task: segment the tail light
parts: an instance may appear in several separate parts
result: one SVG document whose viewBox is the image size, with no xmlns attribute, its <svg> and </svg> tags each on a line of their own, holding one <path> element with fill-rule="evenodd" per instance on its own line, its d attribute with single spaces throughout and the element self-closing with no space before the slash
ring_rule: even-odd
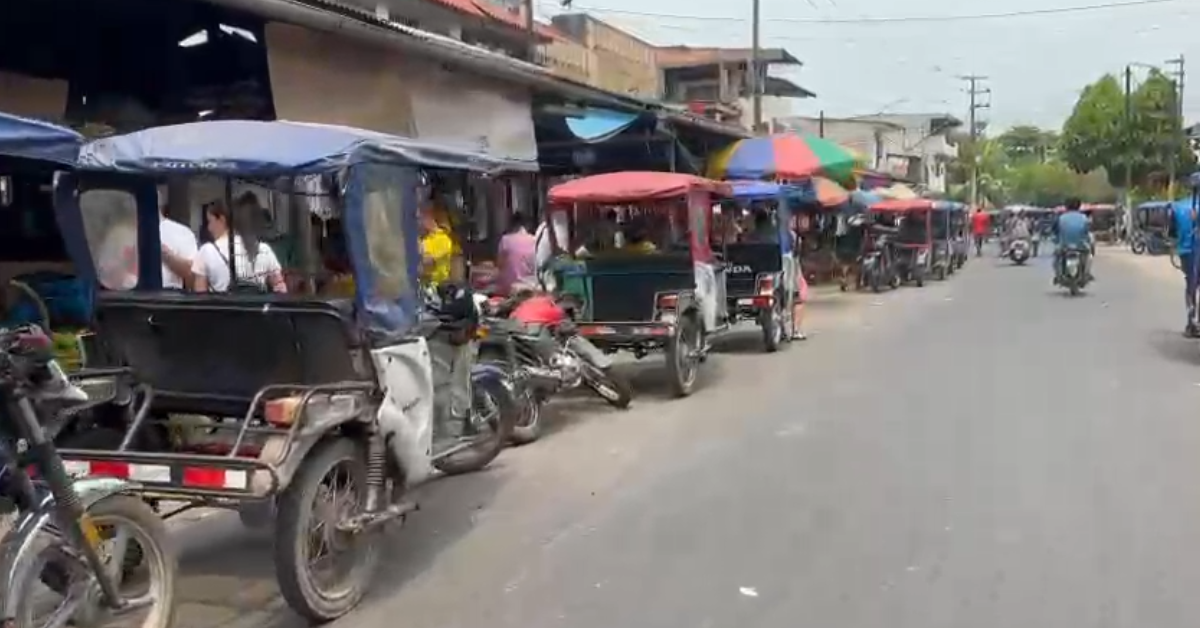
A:
<svg viewBox="0 0 1200 628">
<path fill-rule="evenodd" d="M 678 294 L 659 294 L 657 301 L 657 307 L 660 309 L 675 309 L 678 304 Z"/>
<path fill-rule="evenodd" d="M 771 275 L 765 275 L 757 278 L 756 285 L 757 283 L 757 293 L 760 295 L 772 295 L 775 290 L 775 277 Z"/>
<path fill-rule="evenodd" d="M 297 416 L 301 400 L 300 396 L 291 396 L 268 401 L 264 407 L 264 418 L 270 424 L 279 427 L 287 427 L 293 424 Z"/>
</svg>

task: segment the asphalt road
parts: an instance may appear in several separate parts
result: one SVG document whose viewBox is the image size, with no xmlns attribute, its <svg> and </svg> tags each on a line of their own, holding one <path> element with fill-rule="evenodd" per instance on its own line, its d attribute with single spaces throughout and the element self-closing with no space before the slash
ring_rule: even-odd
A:
<svg viewBox="0 0 1200 628">
<path fill-rule="evenodd" d="M 485 473 L 438 481 L 422 491 L 423 509 L 391 537 L 385 572 L 370 600 L 337 628 L 612 628 L 795 628 L 989 628 L 1192 628 L 1200 618 L 1200 465 L 1200 343 L 1181 338 L 1180 279 L 1165 261 L 1103 250 L 1088 294 L 1071 300 L 1051 286 L 1047 257 L 1022 269 L 985 257 L 948 282 L 881 295 L 820 295 L 812 307 L 811 340 L 778 355 L 760 355 L 754 334 L 731 339 L 709 365 L 704 389 L 687 400 L 665 400 L 651 369 L 639 368 L 637 406 L 621 414 L 588 400 L 572 401 L 545 441 L 506 453 Z M 195 523 L 184 538 L 188 553 L 183 628 L 230 626 L 292 628 L 301 624 L 277 602 L 271 572 L 268 534 L 243 532 L 236 520 L 221 515 Z"/>
</svg>

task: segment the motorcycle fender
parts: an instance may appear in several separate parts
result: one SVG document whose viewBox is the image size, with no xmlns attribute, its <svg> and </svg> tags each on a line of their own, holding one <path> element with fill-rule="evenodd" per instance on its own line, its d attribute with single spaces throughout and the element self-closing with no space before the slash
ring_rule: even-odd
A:
<svg viewBox="0 0 1200 628">
<path fill-rule="evenodd" d="M 472 366 L 471 373 L 471 377 L 472 381 L 490 381 L 499 383 L 511 392 L 512 386 L 511 378 L 506 370 L 498 365 L 490 363 L 477 363 Z"/>
<path fill-rule="evenodd" d="M 596 368 L 603 371 L 609 369 L 612 365 L 612 358 L 600 350 L 586 338 L 579 336 L 573 336 L 568 340 L 567 345 L 570 350 Z"/>
<path fill-rule="evenodd" d="M 23 592 L 17 587 L 16 579 L 20 576 L 21 567 L 39 551 L 38 538 L 52 524 L 55 505 L 53 497 L 46 493 L 37 507 L 20 514 L 0 540 L 0 590 L 3 594 L 0 598 L 0 620 L 12 619 Z M 142 487 L 138 484 L 115 478 L 99 477 L 78 478 L 73 484 L 85 511 L 98 502 L 113 495 L 136 492 Z"/>
</svg>

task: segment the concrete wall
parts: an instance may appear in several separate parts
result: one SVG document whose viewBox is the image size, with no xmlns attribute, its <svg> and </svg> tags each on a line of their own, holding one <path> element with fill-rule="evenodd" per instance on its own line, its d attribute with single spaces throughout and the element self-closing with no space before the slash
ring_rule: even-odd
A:
<svg viewBox="0 0 1200 628">
<path fill-rule="evenodd" d="M 660 79 L 653 46 L 630 34 L 588 16 L 579 14 L 559 15 L 553 18 L 554 26 L 590 53 L 589 84 L 619 93 L 655 98 L 661 95 Z"/>
</svg>

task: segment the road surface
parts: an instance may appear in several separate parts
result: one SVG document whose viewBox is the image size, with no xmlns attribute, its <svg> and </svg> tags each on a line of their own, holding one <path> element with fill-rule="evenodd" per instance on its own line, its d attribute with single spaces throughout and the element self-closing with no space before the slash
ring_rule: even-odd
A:
<svg viewBox="0 0 1200 628">
<path fill-rule="evenodd" d="M 731 339 L 709 365 L 702 390 L 687 400 L 663 400 L 651 369 L 638 369 L 637 386 L 644 391 L 632 411 L 613 412 L 589 400 L 575 401 L 545 441 L 506 453 L 485 473 L 439 481 L 423 491 L 423 509 L 390 541 L 384 573 L 369 601 L 337 628 L 725 628 L 922 628 L 1195 627 L 1200 618 L 1200 421 L 1200 344 L 1182 339 L 1180 280 L 1166 260 L 1103 250 L 1089 294 L 1072 300 L 1051 286 L 1046 256 L 1021 269 L 989 258 L 974 261 L 951 281 L 879 295 L 821 295 L 812 307 L 811 340 L 777 355 L 761 355 L 754 334 Z M 221 515 L 195 523 L 185 535 L 188 603 L 180 610 L 184 628 L 301 626 L 276 599 L 267 534 L 243 532 L 236 520 Z"/>
</svg>

